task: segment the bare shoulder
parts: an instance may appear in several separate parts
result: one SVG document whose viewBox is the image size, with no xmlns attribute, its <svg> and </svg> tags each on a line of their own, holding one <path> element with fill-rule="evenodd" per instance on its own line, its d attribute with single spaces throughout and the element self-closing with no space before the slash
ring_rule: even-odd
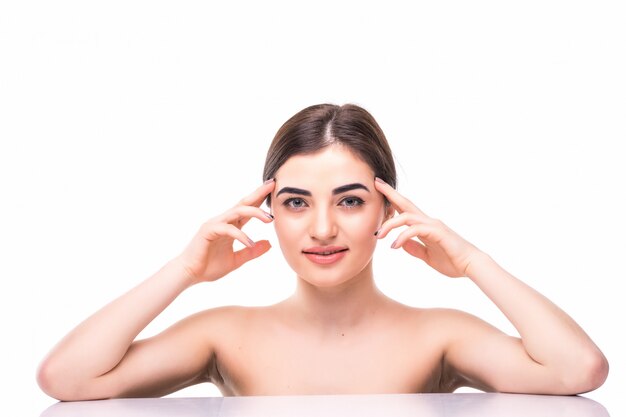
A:
<svg viewBox="0 0 626 417">
<path fill-rule="evenodd" d="M 250 314 L 250 310 L 244 307 L 234 306 L 225 306 L 203 310 L 184 317 L 160 333 L 148 338 L 134 342 L 134 349 L 151 346 L 177 345 L 180 349 L 188 349 L 192 346 L 210 356 L 214 354 L 216 348 L 234 332 L 241 328 Z"/>
<path fill-rule="evenodd" d="M 445 331 L 467 326 L 478 326 L 489 325 L 485 321 L 469 313 L 460 310 L 449 308 L 419 308 L 406 305 L 400 303 L 396 303 L 393 309 L 394 313 L 405 318 L 411 325 L 430 326 L 430 327 L 441 328 Z"/>
<path fill-rule="evenodd" d="M 454 350 L 458 351 L 458 346 L 464 346 L 468 340 L 485 337 L 486 335 L 501 334 L 500 331 L 475 315 L 460 310 L 449 308 L 405 308 L 405 313 L 411 328 L 402 330 L 409 334 L 408 343 L 414 346 L 416 351 L 426 344 L 436 353 L 440 360 L 439 378 L 433 392 L 452 392 L 463 386 L 475 388 L 486 391 L 492 391 L 491 387 L 478 380 L 468 377 L 457 365 L 458 361 L 452 360 L 451 352 Z"/>
<path fill-rule="evenodd" d="M 474 337 L 481 334 L 496 333 L 501 333 L 498 329 L 482 319 L 468 312 L 450 308 L 430 308 L 421 310 L 419 316 L 419 320 L 428 328 L 431 333 L 440 337 L 447 346 L 456 341 L 470 337 Z"/>
<path fill-rule="evenodd" d="M 423 320 L 436 325 L 450 327 L 480 326 L 489 325 L 487 322 L 472 314 L 461 310 L 450 308 L 428 308 L 424 309 L 418 309 L 422 320 Z"/>
<path fill-rule="evenodd" d="M 254 307 L 248 307 L 231 305 L 229 306 L 224 306 L 203 310 L 190 316 L 183 320 L 188 322 L 193 325 L 197 326 L 211 332 L 213 335 L 220 334 L 219 332 L 228 331 L 241 328 L 253 318 L 257 316 L 260 308 Z"/>
<path fill-rule="evenodd" d="M 196 334 L 206 337 L 213 351 L 230 346 L 237 340 L 250 338 L 255 334 L 262 330 L 266 332 L 276 318 L 276 314 L 271 306 L 261 306 L 257 307 L 230 305 L 208 309 L 201 311 L 185 319 L 194 323 Z"/>
<path fill-rule="evenodd" d="M 485 332 L 498 331 L 494 327 L 476 316 L 460 310 L 449 308 L 418 308 L 399 303 L 394 301 L 387 310 L 386 319 L 387 327 L 395 329 L 406 342 L 422 346 L 426 343 L 441 350 L 444 355 L 446 350 L 454 341 Z"/>
</svg>

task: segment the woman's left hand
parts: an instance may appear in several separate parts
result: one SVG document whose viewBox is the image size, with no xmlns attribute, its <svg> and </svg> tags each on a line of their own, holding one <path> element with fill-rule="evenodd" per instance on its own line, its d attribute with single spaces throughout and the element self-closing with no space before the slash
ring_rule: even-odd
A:
<svg viewBox="0 0 626 417">
<path fill-rule="evenodd" d="M 383 223 L 377 234 L 378 239 L 384 238 L 391 230 L 403 226 L 409 226 L 397 238 L 391 246 L 395 249 L 401 247 L 410 254 L 422 260 L 435 270 L 449 277 L 461 277 L 467 275 L 467 269 L 475 255 L 480 253 L 479 249 L 461 237 L 442 222 L 429 217 L 410 201 L 385 182 L 377 178 L 375 182 L 376 189 L 387 197 L 398 214 Z"/>
</svg>

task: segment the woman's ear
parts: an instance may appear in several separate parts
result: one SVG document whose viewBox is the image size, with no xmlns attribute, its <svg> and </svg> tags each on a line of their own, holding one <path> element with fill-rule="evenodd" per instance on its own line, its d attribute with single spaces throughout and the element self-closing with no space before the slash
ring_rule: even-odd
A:
<svg viewBox="0 0 626 417">
<path fill-rule="evenodd" d="M 386 221 L 393 217 L 395 213 L 395 210 L 391 204 L 386 203 L 385 206 L 385 212 L 384 221 Z"/>
</svg>

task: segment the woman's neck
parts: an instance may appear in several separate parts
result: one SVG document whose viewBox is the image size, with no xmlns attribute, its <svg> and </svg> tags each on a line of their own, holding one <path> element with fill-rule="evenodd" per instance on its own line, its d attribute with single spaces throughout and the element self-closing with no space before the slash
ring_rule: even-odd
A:
<svg viewBox="0 0 626 417">
<path fill-rule="evenodd" d="M 358 275 L 339 285 L 331 287 L 317 287 L 299 277 L 296 292 L 287 300 L 291 310 L 296 317 L 308 326 L 315 327 L 323 331 L 328 331 L 332 332 L 350 328 L 353 329 L 373 317 L 387 298 L 376 286 L 373 279 L 372 262 L 370 262 Z"/>
</svg>

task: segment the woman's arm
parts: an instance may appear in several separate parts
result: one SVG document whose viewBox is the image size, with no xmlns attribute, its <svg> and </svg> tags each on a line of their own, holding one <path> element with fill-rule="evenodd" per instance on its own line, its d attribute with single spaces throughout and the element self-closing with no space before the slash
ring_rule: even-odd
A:
<svg viewBox="0 0 626 417">
<path fill-rule="evenodd" d="M 207 319 L 212 320 L 211 314 L 195 315 L 178 323 L 155 337 L 133 342 L 137 335 L 185 289 L 199 282 L 217 280 L 248 261 L 262 255 L 270 249 L 269 241 L 252 242 L 240 228 L 253 216 L 267 223 L 272 221 L 271 217 L 258 207 L 273 188 L 275 183 L 269 181 L 225 213 L 205 223 L 182 254 L 168 263 L 158 272 L 81 323 L 56 345 L 40 365 L 37 377 L 39 385 L 46 393 L 60 400 L 82 400 L 126 396 L 159 396 L 206 379 L 207 366 L 212 356 L 212 347 L 206 331 Z M 232 248 L 235 239 L 247 246 L 236 252 Z M 200 326 L 206 327 L 198 332 Z"/>
<path fill-rule="evenodd" d="M 520 338 L 507 336 L 498 330 L 482 323 L 477 319 L 467 321 L 464 329 L 459 331 L 456 337 L 446 353 L 446 359 L 452 366 L 469 379 L 486 385 L 496 391 L 570 395 L 591 391 L 602 385 L 608 375 L 608 362 L 598 347 L 575 321 L 547 298 L 503 269 L 486 254 L 478 251 L 466 268 L 466 275 L 493 301 L 519 332 Z"/>
<path fill-rule="evenodd" d="M 165 345 L 179 344 L 180 340 L 166 340 L 172 338 L 162 335 L 150 341 L 137 342 L 131 347 L 134 338 L 185 289 L 190 285 L 181 263 L 177 260 L 173 260 L 151 277 L 104 307 L 80 324 L 57 344 L 40 365 L 38 372 L 38 382 L 42 389 L 51 396 L 61 400 L 80 400 L 113 397 L 123 395 L 125 391 L 134 389 L 149 382 L 146 378 L 155 376 L 142 367 L 146 364 L 154 367 L 166 352 Z M 187 373 L 200 373 L 203 363 L 196 363 L 187 367 Z M 194 375 L 165 375 L 165 379 L 189 378 Z M 190 357 L 190 355 L 172 355 L 173 358 Z M 188 339 L 193 336 L 187 333 L 184 338 Z M 206 355 L 202 355 L 203 360 L 207 359 Z M 155 340 L 163 342 L 155 344 Z"/>
<path fill-rule="evenodd" d="M 496 305 L 517 329 L 522 339 L 510 337 L 479 319 L 464 314 L 454 314 L 443 324 L 453 335 L 445 353 L 445 361 L 473 386 L 497 391 L 554 394 L 574 394 L 592 390 L 603 384 L 608 372 L 608 362 L 599 349 L 575 321 L 545 297 L 507 272 L 485 254 L 459 236 L 440 221 L 428 217 L 412 203 L 384 182 L 376 180 L 376 188 L 391 201 L 399 215 L 388 220 L 381 228 L 377 236 L 383 239 L 394 227 L 409 226 L 398 237 L 392 247 L 401 247 L 410 254 L 421 259 L 439 272 L 450 277 L 469 277 Z"/>
</svg>

